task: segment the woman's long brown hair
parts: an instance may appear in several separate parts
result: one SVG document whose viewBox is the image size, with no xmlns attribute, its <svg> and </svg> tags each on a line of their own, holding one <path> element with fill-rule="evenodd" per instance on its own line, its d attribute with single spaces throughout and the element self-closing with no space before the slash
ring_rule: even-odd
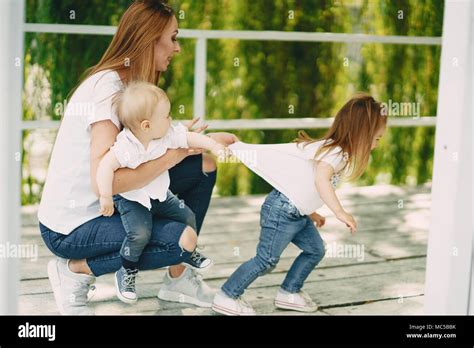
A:
<svg viewBox="0 0 474 348">
<path fill-rule="evenodd" d="M 382 105 L 369 95 L 364 93 L 359 93 L 352 98 L 339 110 L 331 127 L 321 139 L 313 139 L 305 131 L 298 131 L 298 138 L 294 140 L 299 144 L 307 145 L 324 139 L 325 141 L 315 154 L 315 159 L 326 153 L 336 147 L 340 147 L 347 162 L 343 169 L 347 171 L 349 180 L 355 180 L 362 175 L 366 168 L 370 157 L 372 141 L 376 132 L 383 127 L 385 127 L 387 122 L 387 117 L 382 114 Z"/>
<path fill-rule="evenodd" d="M 129 7 L 120 19 L 116 32 L 109 46 L 99 62 L 85 71 L 81 82 L 97 72 L 110 69 L 118 71 L 125 69 L 126 73 L 126 79 L 125 83 L 133 81 L 145 81 L 157 85 L 159 80 L 160 72 L 155 70 L 154 63 L 154 44 L 156 40 L 159 40 L 163 32 L 174 16 L 174 12 L 171 8 L 161 1 L 155 0 L 136 0 Z"/>
</svg>

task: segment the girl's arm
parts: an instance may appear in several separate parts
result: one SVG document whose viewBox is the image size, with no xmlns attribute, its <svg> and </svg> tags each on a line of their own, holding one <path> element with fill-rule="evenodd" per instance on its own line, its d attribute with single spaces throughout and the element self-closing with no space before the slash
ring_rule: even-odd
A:
<svg viewBox="0 0 474 348">
<path fill-rule="evenodd" d="M 167 170 L 173 167 L 189 155 L 202 153 L 202 151 L 195 149 L 169 149 L 164 155 L 157 159 L 142 164 L 135 169 L 125 168 L 120 168 L 114 173 L 112 187 L 112 195 L 141 188 L 145 186 L 157 177 Z M 99 192 L 96 177 L 98 167 L 101 160 L 113 145 L 120 130 L 109 119 L 91 124 L 91 141 L 90 150 L 91 158 L 90 163 L 91 183 L 93 192 L 99 197 Z"/>
<path fill-rule="evenodd" d="M 352 216 L 346 212 L 345 212 L 336 195 L 331 182 L 331 178 L 334 173 L 334 170 L 332 166 L 322 161 L 318 161 L 316 164 L 316 169 L 315 182 L 316 188 L 320 196 L 323 201 L 333 212 L 339 220 L 343 222 L 351 229 L 351 233 L 356 233 L 356 222 Z"/>
<path fill-rule="evenodd" d="M 120 168 L 120 164 L 117 159 L 115 155 L 112 151 L 108 151 L 102 159 L 99 164 L 96 177 L 99 194 L 100 206 L 100 213 L 105 216 L 111 216 L 114 211 L 114 206 L 112 196 L 112 185 L 115 171 Z"/>
</svg>

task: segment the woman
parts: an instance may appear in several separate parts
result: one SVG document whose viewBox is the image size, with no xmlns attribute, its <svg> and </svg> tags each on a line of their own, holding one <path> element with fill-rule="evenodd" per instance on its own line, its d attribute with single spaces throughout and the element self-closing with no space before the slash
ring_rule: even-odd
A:
<svg viewBox="0 0 474 348">
<path fill-rule="evenodd" d="M 71 96 L 56 139 L 38 214 L 42 236 L 47 246 L 59 258 L 48 263 L 48 273 L 59 310 L 63 314 L 88 314 L 92 312 L 87 307 L 87 294 L 96 277 L 119 270 L 121 263 L 119 250 L 126 235 L 118 213 L 108 218 L 100 215 L 96 178 L 97 167 L 102 157 L 114 143 L 121 127 L 112 104 L 113 95 L 131 81 L 142 80 L 157 84 L 161 71 L 166 71 L 174 54 L 181 52 L 176 38 L 178 31 L 177 21 L 171 8 L 158 1 L 142 0 L 133 3 L 122 16 L 113 40 L 99 63 L 88 70 L 85 78 Z M 216 178 L 216 165 L 213 159 L 197 149 L 168 150 L 163 157 L 143 164 L 135 169 L 120 169 L 114 174 L 113 188 L 114 194 L 137 189 L 146 185 L 166 170 L 170 170 L 171 188 L 195 213 L 198 234 L 205 217 Z M 152 237 L 140 260 L 140 269 L 145 270 L 170 266 L 158 295 L 163 300 L 184 302 L 207 307 L 211 306 L 214 293 L 192 270 L 180 265 L 182 260 L 180 245 L 189 251 L 195 246 L 196 240 L 192 238 L 193 228 L 174 221 L 154 219 Z M 218 142 L 228 145 L 238 140 L 234 135 L 227 133 L 208 134 Z M 187 126 L 191 129 L 198 120 L 194 120 Z M 204 126 L 195 131 L 205 130 Z"/>
</svg>

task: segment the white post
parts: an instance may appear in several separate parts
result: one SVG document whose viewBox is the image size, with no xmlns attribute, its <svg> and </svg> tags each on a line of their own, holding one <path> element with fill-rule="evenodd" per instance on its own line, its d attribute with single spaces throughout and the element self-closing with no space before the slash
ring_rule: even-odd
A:
<svg viewBox="0 0 474 348">
<path fill-rule="evenodd" d="M 207 70 L 207 38 L 199 37 L 196 42 L 195 54 L 194 79 L 194 84 L 193 117 L 200 117 L 203 123 L 205 119 L 206 105 L 206 92 Z"/>
<path fill-rule="evenodd" d="M 23 71 L 24 67 L 23 56 L 23 33 L 24 11 L 24 0 L 0 0 L 0 118 L 1 122 L 0 129 L 0 229 L 0 285 L 0 314 L 15 314 L 17 311 L 19 276 L 18 258 L 9 257 L 9 252 L 18 245 L 20 238 L 20 213 L 21 203 L 20 199 L 21 157 L 21 129 L 22 107 L 21 100 Z"/>
<path fill-rule="evenodd" d="M 433 177 L 431 219 L 428 247 L 427 269 L 425 287 L 425 314 L 445 314 L 458 315 L 473 314 L 472 296 L 473 246 L 472 193 L 472 143 L 473 131 L 472 127 L 473 109 L 472 105 L 473 95 L 473 42 L 474 4 L 467 0 L 447 0 L 445 6 L 439 91 L 438 96 L 438 110 Z"/>
</svg>

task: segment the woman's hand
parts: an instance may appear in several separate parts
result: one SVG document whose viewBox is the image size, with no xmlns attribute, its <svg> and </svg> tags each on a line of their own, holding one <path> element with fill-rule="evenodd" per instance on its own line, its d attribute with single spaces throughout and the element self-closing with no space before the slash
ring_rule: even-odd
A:
<svg viewBox="0 0 474 348">
<path fill-rule="evenodd" d="M 168 157 L 169 164 L 168 169 L 170 169 L 184 160 L 187 156 L 194 155 L 202 154 L 203 153 L 203 149 L 193 148 L 180 148 L 176 149 L 168 149 L 165 155 Z"/>
<path fill-rule="evenodd" d="M 239 141 L 238 137 L 231 133 L 223 132 L 217 132 L 215 133 L 209 133 L 207 134 L 210 138 L 219 143 L 225 146 L 227 146 Z"/>
<path fill-rule="evenodd" d="M 345 223 L 347 227 L 349 227 L 352 234 L 356 234 L 357 224 L 353 216 L 344 211 L 342 211 L 335 215 L 341 222 Z"/>
</svg>

